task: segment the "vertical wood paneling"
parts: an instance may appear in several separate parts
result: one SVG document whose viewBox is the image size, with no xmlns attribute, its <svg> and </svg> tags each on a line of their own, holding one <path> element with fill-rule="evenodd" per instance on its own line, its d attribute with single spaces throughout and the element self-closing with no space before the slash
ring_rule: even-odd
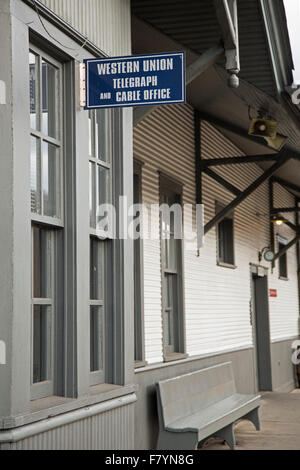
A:
<svg viewBox="0 0 300 470">
<path fill-rule="evenodd" d="M 235 249 L 236 269 L 230 269 L 217 266 L 216 260 L 217 254 L 216 229 L 211 230 L 205 238 L 205 244 L 197 258 L 195 243 L 185 245 L 184 261 L 186 333 L 187 337 L 187 351 L 190 355 L 207 354 L 229 349 L 252 346 L 252 327 L 250 323 L 250 300 L 251 296 L 250 263 L 258 264 L 258 251 L 269 245 L 269 218 L 268 183 L 259 188 L 235 210 Z M 193 111 L 189 105 L 175 105 L 159 108 L 137 126 L 134 133 L 134 155 L 145 163 L 143 167 L 143 199 L 146 204 L 159 203 L 158 170 L 162 171 L 183 183 L 183 203 L 195 204 L 195 179 Z M 159 241 L 148 241 L 144 244 L 145 270 L 145 342 L 146 360 L 150 363 L 161 361 L 162 357 L 161 285 L 160 276 L 160 252 Z M 288 253 L 289 273 L 289 282 L 278 280 L 278 268 L 269 273 L 269 287 L 278 289 L 279 297 L 270 303 L 271 334 L 273 340 L 297 335 L 298 302 L 295 253 L 293 249 Z M 202 158 L 222 157 L 243 155 L 239 149 L 208 123 L 202 123 Z M 233 184 L 244 190 L 264 171 L 256 165 L 234 165 L 214 169 Z M 209 221 L 215 213 L 215 202 L 229 203 L 233 199 L 233 195 L 204 174 L 203 181 L 203 189 L 205 209 L 205 222 Z M 276 202 L 279 206 L 290 205 L 291 201 L 287 191 L 276 188 Z M 291 238 L 291 229 L 282 226 L 280 230 Z M 158 215 L 154 222 L 158 229 Z M 269 264 L 264 262 L 265 267 L 271 268 Z"/>
<path fill-rule="evenodd" d="M 130 0 L 42 0 L 40 1 L 92 42 L 99 48 L 109 56 L 122 55 L 127 55 L 131 53 L 131 29 Z"/>
<path fill-rule="evenodd" d="M 46 432 L 40 433 L 11 445 L 10 448 L 18 450 L 130 450 L 134 449 L 134 404 L 122 406 L 78 421 L 55 428 Z"/>
</svg>

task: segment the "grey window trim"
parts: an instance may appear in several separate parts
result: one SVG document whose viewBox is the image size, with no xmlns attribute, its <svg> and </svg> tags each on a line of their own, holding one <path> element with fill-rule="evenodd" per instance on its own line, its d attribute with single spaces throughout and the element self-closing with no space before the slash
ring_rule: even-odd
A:
<svg viewBox="0 0 300 470">
<path fill-rule="evenodd" d="M 138 240 L 134 240 L 135 261 L 138 263 L 134 265 L 135 287 L 134 299 L 135 303 L 134 311 L 135 313 L 135 332 L 134 336 L 135 340 L 135 367 L 141 367 L 146 365 L 145 356 L 145 343 L 144 320 L 144 259 L 143 255 L 144 251 L 143 239 L 139 238 Z M 142 204 L 142 189 L 143 179 L 142 168 L 143 164 L 139 160 L 134 159 L 133 177 L 138 177 L 138 201 L 134 201 L 134 203 Z M 141 231 L 142 229 L 142 214 L 140 214 L 141 222 Z"/>
<path fill-rule="evenodd" d="M 219 246 L 220 241 L 219 228 L 220 224 L 224 219 L 218 224 L 217 223 L 216 232 L 216 241 L 217 265 L 220 267 L 231 269 L 236 269 L 237 267 L 235 260 L 236 259 L 235 254 L 235 215 L 233 210 L 231 213 L 227 215 L 226 219 L 231 219 L 232 221 L 232 238 L 233 236 L 232 243 L 232 252 L 233 262 L 229 263 L 221 259 L 220 254 L 220 244 Z M 215 208 L 216 214 L 226 206 L 222 203 L 218 201 L 215 201 Z"/>
<path fill-rule="evenodd" d="M 164 287 L 166 280 L 166 274 L 173 276 L 175 273 L 171 270 L 165 268 L 163 260 L 165 259 L 164 252 L 164 243 L 161 236 L 161 276 L 162 308 L 163 340 L 163 357 L 165 362 L 176 360 L 187 357 L 186 353 L 185 326 L 185 314 L 184 291 L 184 248 L 182 240 L 177 240 L 177 257 L 178 269 L 176 270 L 177 280 L 177 320 L 178 322 L 176 334 L 177 338 L 177 351 L 166 347 L 166 328 L 165 315 L 166 307 L 164 291 Z M 159 192 L 160 204 L 163 204 L 163 198 L 164 194 L 173 195 L 178 199 L 178 203 L 182 205 L 183 184 L 171 177 L 159 171 Z M 160 213 L 160 235 L 162 232 L 162 217 Z M 184 234 L 183 219 L 182 221 L 182 230 Z"/>
</svg>

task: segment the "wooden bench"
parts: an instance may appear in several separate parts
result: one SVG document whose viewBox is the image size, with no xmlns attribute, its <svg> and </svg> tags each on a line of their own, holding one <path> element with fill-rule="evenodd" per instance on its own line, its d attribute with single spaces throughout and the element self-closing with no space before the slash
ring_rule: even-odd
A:
<svg viewBox="0 0 300 470">
<path fill-rule="evenodd" d="M 222 438 L 234 450 L 235 443 L 233 425 L 236 421 L 243 418 L 252 422 L 258 431 L 260 427 L 258 411 L 260 404 L 260 396 L 239 394 L 236 390 L 232 367 L 232 363 L 228 362 L 175 378 L 159 382 L 157 386 L 157 393 L 159 424 L 159 433 L 157 449 L 162 450 L 188 450 L 200 448 L 208 438 L 213 436 Z"/>
</svg>

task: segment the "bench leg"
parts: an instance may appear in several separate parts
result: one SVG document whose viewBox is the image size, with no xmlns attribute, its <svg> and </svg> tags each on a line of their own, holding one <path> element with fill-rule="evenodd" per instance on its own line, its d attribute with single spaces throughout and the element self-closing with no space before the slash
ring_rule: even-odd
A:
<svg viewBox="0 0 300 470">
<path fill-rule="evenodd" d="M 253 423 L 257 431 L 261 430 L 260 429 L 260 421 L 259 417 L 258 408 L 256 408 L 243 417 L 243 419 L 247 420 Z"/>
<path fill-rule="evenodd" d="M 228 426 L 215 433 L 214 436 L 222 439 L 227 443 L 231 450 L 234 450 L 235 448 L 235 438 L 234 433 L 233 424 L 232 424 Z"/>
<path fill-rule="evenodd" d="M 164 431 L 160 431 L 159 434 L 157 444 L 157 450 L 196 450 L 198 442 L 198 437 L 197 433 L 188 432 L 184 433 L 179 433 Z"/>
</svg>

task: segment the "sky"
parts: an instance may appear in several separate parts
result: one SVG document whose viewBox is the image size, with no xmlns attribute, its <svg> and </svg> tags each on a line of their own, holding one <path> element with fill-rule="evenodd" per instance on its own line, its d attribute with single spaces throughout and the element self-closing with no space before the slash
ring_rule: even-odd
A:
<svg viewBox="0 0 300 470">
<path fill-rule="evenodd" d="M 300 85 L 300 0 L 284 0 L 285 5 L 288 24 L 291 45 L 292 49 L 294 65 L 295 69 L 294 74 L 294 82 Z"/>
</svg>

